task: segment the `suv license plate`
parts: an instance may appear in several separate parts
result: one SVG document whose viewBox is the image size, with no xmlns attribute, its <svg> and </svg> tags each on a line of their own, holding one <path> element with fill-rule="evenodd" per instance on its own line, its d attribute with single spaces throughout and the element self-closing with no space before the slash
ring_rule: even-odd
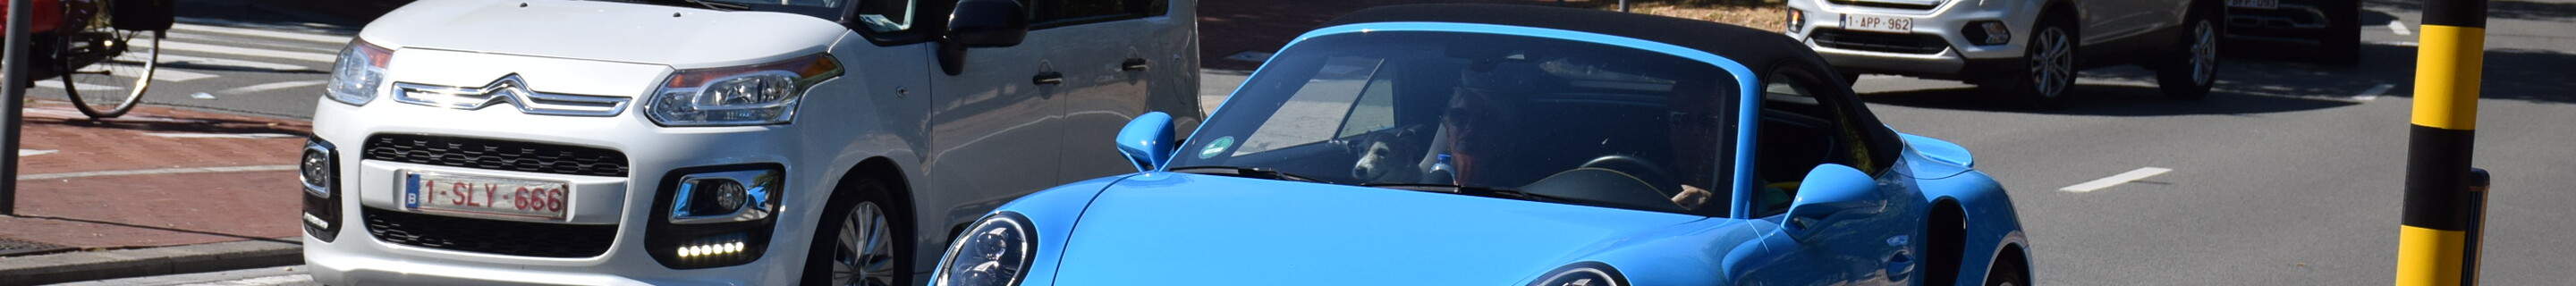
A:
<svg viewBox="0 0 2576 286">
<path fill-rule="evenodd" d="M 2241 8 L 2266 9 L 2277 9 L 2280 0 L 2227 0 L 2228 7 Z"/>
<path fill-rule="evenodd" d="M 406 210 L 463 213 L 529 219 L 563 220 L 568 202 L 568 182 L 419 171 L 409 171 L 404 174 L 403 205 Z"/>
<path fill-rule="evenodd" d="M 1891 33 L 1910 33 L 1915 19 L 1903 17 L 1856 14 L 1844 14 L 1842 21 L 1843 27 L 1849 30 Z"/>
</svg>

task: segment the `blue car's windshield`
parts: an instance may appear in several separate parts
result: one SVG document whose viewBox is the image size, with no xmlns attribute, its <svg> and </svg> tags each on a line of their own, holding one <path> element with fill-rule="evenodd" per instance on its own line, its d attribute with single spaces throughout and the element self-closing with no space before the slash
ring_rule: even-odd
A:
<svg viewBox="0 0 2576 286">
<path fill-rule="evenodd" d="M 1641 49 L 1593 43 L 1524 36 L 1441 32 L 1366 32 L 1313 37 L 1278 54 L 1192 136 L 1170 165 L 1176 169 L 1217 166 L 1289 174 L 1325 183 L 1399 188 L 1437 186 L 1453 191 L 1499 190 L 1566 203 L 1723 217 L 1727 209 L 1727 176 L 1722 176 L 1728 113 L 1736 86 L 1726 71 L 1702 62 Z"/>
</svg>

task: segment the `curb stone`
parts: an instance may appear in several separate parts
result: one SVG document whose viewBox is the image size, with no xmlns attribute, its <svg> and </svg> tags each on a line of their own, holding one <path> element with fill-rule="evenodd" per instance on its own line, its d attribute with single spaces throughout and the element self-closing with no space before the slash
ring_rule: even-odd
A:
<svg viewBox="0 0 2576 286">
<path fill-rule="evenodd" d="M 302 265 L 300 237 L 269 239 L 136 249 L 76 252 L 0 258 L 0 285 L 31 285 L 93 280 L 297 265 Z"/>
</svg>

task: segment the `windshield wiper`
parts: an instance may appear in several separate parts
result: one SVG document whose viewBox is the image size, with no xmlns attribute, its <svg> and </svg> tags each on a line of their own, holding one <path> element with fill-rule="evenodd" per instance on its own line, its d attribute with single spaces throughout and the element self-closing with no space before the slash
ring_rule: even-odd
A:
<svg viewBox="0 0 2576 286">
<path fill-rule="evenodd" d="M 1451 184 L 1425 183 L 1365 183 L 1360 186 L 1408 190 L 1450 193 L 1477 196 L 1561 203 L 1570 203 L 1576 200 L 1550 195 L 1533 193 L 1510 188 L 1478 186 L 1467 186 Z"/>
<path fill-rule="evenodd" d="M 1250 167 L 1220 166 L 1192 166 L 1188 167 L 1178 167 L 1167 170 L 1174 172 L 1253 178 L 1318 183 L 1329 183 L 1322 180 L 1295 174 L 1278 171 L 1274 169 Z"/>
</svg>

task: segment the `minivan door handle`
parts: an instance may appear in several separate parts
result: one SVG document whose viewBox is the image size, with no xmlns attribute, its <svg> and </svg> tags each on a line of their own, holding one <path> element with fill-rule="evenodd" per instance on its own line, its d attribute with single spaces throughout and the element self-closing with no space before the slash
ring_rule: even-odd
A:
<svg viewBox="0 0 2576 286">
<path fill-rule="evenodd" d="M 1051 71 L 1039 73 L 1033 77 L 1033 83 L 1039 85 L 1055 85 L 1062 84 L 1064 81 L 1063 73 Z"/>
<path fill-rule="evenodd" d="M 1141 71 L 1145 70 L 1149 67 L 1147 59 L 1142 58 L 1129 58 L 1124 61 L 1121 66 L 1123 71 Z"/>
</svg>

